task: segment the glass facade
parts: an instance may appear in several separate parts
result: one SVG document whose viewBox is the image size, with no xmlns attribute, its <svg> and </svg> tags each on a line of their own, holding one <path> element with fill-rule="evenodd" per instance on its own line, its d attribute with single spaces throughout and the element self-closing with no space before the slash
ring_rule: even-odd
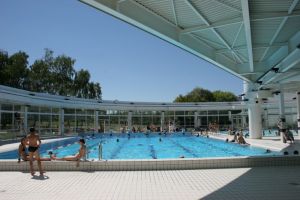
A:
<svg viewBox="0 0 300 200">
<path fill-rule="evenodd" d="M 32 106 L 2 103 L 0 105 L 0 119 L 1 123 L 0 130 L 0 139 L 2 140 L 19 138 L 27 132 L 30 127 L 35 127 L 36 129 L 43 138 L 52 137 L 76 135 L 81 133 L 92 132 L 125 132 L 129 130 L 138 131 L 148 131 L 146 130 L 157 131 L 163 130 L 170 131 L 183 129 L 190 131 L 198 127 L 206 128 L 212 123 L 218 124 L 219 131 L 230 127 L 235 128 L 248 128 L 248 115 L 247 110 L 225 110 L 177 111 L 163 110 L 159 111 L 137 110 L 132 111 L 116 110 L 93 110 L 89 109 L 61 108 L 42 106 Z M 275 128 L 279 112 L 277 108 L 264 109 L 262 115 L 264 129 Z M 292 128 L 297 126 L 296 108 L 287 108 L 286 113 L 287 125 Z M 131 127 L 128 127 L 128 120 L 131 120 Z"/>
</svg>

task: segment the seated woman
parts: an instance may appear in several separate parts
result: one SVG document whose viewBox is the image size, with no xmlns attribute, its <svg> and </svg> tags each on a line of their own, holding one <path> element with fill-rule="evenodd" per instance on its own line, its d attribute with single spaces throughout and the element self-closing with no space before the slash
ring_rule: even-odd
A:
<svg viewBox="0 0 300 200">
<path fill-rule="evenodd" d="M 86 157 L 86 149 L 85 140 L 80 138 L 79 143 L 81 146 L 78 153 L 74 156 L 69 156 L 62 158 L 57 158 L 56 156 L 52 155 L 51 154 L 51 159 L 56 160 L 71 161 L 80 161 L 81 158 L 85 159 Z"/>
</svg>

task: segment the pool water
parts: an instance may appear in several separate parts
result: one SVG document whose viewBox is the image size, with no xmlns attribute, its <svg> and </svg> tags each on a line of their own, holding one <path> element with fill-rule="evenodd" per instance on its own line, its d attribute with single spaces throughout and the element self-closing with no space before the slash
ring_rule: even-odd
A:
<svg viewBox="0 0 300 200">
<path fill-rule="evenodd" d="M 85 137 L 88 150 L 88 159 L 98 160 L 99 156 L 99 143 L 102 143 L 103 159 L 159 159 L 178 158 L 182 157 L 187 158 L 225 157 L 250 156 L 264 156 L 279 155 L 279 152 L 271 152 L 267 153 L 265 149 L 253 147 L 252 146 L 229 143 L 219 140 L 203 137 L 198 137 L 194 136 L 190 133 L 180 133 L 161 135 L 154 133 L 147 135 L 140 133 L 129 134 L 102 134 L 101 136 L 91 137 Z M 72 138 L 62 141 L 42 145 L 40 152 L 42 157 L 49 157 L 48 152 L 52 150 L 57 157 L 61 157 L 73 155 L 77 153 L 80 147 L 80 146 L 77 142 L 79 138 Z M 10 159 L 17 158 L 17 151 L 10 151 L 12 152 L 0 153 L 0 159 Z"/>
</svg>

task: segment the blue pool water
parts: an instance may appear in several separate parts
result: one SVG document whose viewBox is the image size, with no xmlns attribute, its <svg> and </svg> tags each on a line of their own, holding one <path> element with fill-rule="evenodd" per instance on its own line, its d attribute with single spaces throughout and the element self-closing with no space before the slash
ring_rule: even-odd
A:
<svg viewBox="0 0 300 200">
<path fill-rule="evenodd" d="M 100 136 L 93 137 L 86 137 L 86 142 L 88 149 L 88 159 L 92 159 L 97 160 L 99 152 L 98 146 L 101 141 L 103 148 L 103 159 L 157 159 L 178 158 L 182 156 L 186 158 L 222 157 L 251 156 L 264 156 L 279 155 L 279 152 L 274 152 L 266 153 L 265 149 L 248 146 L 243 146 L 238 144 L 228 143 L 221 140 L 212 139 L 204 137 L 198 137 L 194 136 L 189 133 L 185 133 L 184 135 L 181 133 L 162 135 L 155 133 L 147 135 L 140 133 L 130 134 L 129 138 L 127 134 L 115 134 L 111 136 L 108 134 L 104 134 Z M 79 138 L 72 138 L 63 141 L 50 143 L 51 144 L 43 144 L 40 150 L 42 157 L 49 157 L 47 153 L 52 150 L 58 157 L 62 157 L 76 154 L 80 146 L 77 142 Z M 0 153 L 0 159 L 12 159 L 17 158 L 17 151 L 11 151 L 4 153 Z"/>
</svg>

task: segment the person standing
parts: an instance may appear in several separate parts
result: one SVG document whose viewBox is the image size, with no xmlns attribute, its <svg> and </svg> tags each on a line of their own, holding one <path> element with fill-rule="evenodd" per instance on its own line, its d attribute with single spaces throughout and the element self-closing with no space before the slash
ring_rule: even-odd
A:
<svg viewBox="0 0 300 200">
<path fill-rule="evenodd" d="M 36 132 L 34 128 L 30 128 L 30 132 L 27 136 L 26 139 L 28 145 L 29 145 L 28 149 L 29 155 L 30 166 L 30 170 L 32 177 L 35 173 L 34 170 L 33 165 L 34 157 L 36 161 L 37 159 L 38 166 L 40 173 L 41 176 L 43 176 L 43 174 L 41 162 L 39 152 L 39 148 L 41 144 L 41 141 L 39 136 Z"/>
</svg>

